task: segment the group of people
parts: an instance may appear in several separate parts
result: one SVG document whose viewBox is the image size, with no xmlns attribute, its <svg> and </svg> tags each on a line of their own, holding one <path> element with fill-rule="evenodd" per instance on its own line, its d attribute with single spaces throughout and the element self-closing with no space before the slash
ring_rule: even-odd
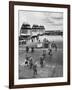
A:
<svg viewBox="0 0 72 90">
<path fill-rule="evenodd" d="M 31 56 L 27 56 L 26 54 L 25 61 L 25 65 L 29 67 L 29 69 L 33 69 L 33 75 L 37 75 L 37 65 L 33 63 L 33 58 Z"/>
<path fill-rule="evenodd" d="M 28 56 L 27 54 L 29 51 L 29 47 L 27 45 L 26 50 L 25 63 L 25 65 L 29 67 L 29 69 L 32 69 L 33 70 L 33 74 L 34 76 L 37 75 L 37 64 L 33 62 L 33 57 L 32 56 Z M 39 59 L 40 67 L 43 68 L 45 59 L 47 54 L 46 51 L 47 50 L 43 50 L 42 54 Z M 57 47 L 55 43 L 54 42 L 51 44 L 51 48 L 48 48 L 48 55 L 52 56 L 52 48 L 55 48 L 57 51 Z M 34 52 L 34 47 L 31 47 L 31 52 Z"/>
<path fill-rule="evenodd" d="M 28 68 L 33 70 L 33 74 L 34 76 L 37 75 L 37 64 L 35 63 L 34 65 L 33 58 L 32 56 L 28 56 L 26 53 L 25 60 L 25 65 L 28 67 L 30 67 Z M 43 69 L 45 59 L 46 57 L 46 50 L 43 50 L 43 52 L 39 59 L 41 69 L 42 67 Z"/>
<path fill-rule="evenodd" d="M 43 52 L 41 56 L 40 57 L 40 64 L 41 68 L 43 68 L 45 59 L 46 59 L 46 54 L 47 56 L 46 50 L 43 50 Z M 52 56 L 52 49 L 48 49 L 48 55 Z"/>
<path fill-rule="evenodd" d="M 27 46 L 26 47 L 26 53 L 28 53 L 30 48 Z M 35 52 L 34 51 L 34 47 L 31 47 L 31 53 Z"/>
</svg>

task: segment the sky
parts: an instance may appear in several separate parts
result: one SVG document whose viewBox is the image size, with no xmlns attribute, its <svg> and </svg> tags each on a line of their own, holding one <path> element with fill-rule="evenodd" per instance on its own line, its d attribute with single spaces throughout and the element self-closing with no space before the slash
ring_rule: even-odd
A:
<svg viewBox="0 0 72 90">
<path fill-rule="evenodd" d="M 46 11 L 42 12 L 44 11 L 39 12 L 35 11 L 26 11 L 22 10 L 24 11 L 20 10 L 19 9 L 18 16 L 18 21 L 19 25 L 18 23 L 19 27 L 19 31 L 21 27 L 21 26 L 23 23 L 27 23 L 31 25 L 31 28 L 33 24 L 42 25 L 44 25 L 45 29 L 46 30 L 50 30 L 48 31 L 53 30 L 61 30 L 62 32 L 63 28 L 63 13 L 61 12 L 47 12 L 49 11 L 45 12 Z"/>
</svg>

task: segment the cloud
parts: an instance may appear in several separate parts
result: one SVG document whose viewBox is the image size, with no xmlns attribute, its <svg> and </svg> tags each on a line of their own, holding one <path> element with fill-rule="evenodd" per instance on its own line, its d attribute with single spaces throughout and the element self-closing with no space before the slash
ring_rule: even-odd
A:
<svg viewBox="0 0 72 90">
<path fill-rule="evenodd" d="M 50 18 L 46 18 L 42 19 L 43 22 L 51 24 L 54 23 Z"/>
<path fill-rule="evenodd" d="M 60 29 L 61 31 L 63 28 L 63 13 L 58 12 L 60 13 L 56 12 L 39 12 L 35 11 L 37 12 L 33 11 L 19 11 L 19 31 L 20 29 L 20 28 L 23 22 L 27 22 L 28 23 L 32 26 L 33 24 L 44 25 L 47 31 L 48 30 L 54 30 L 52 29 L 56 30 Z"/>
</svg>

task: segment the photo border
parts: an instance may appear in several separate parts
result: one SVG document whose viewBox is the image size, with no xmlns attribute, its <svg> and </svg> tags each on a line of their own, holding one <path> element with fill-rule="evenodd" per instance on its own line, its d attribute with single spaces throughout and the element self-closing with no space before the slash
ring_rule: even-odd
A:
<svg viewBox="0 0 72 90">
<path fill-rule="evenodd" d="M 12 88 L 22 88 L 37 87 L 52 86 L 68 85 L 70 85 L 70 5 L 61 4 L 57 4 L 45 3 L 40 3 L 26 2 L 11 1 L 9 1 L 9 86 L 10 90 Z M 68 64 L 67 71 L 68 71 L 67 74 L 67 82 L 62 82 L 52 83 L 48 83 L 34 84 L 28 84 L 22 85 L 24 84 L 20 85 L 22 84 L 18 85 L 14 85 L 14 6 L 16 5 L 31 6 L 46 7 L 51 7 L 56 8 L 54 7 L 61 8 L 67 8 L 68 9 L 67 18 L 68 23 L 67 28 L 67 36 L 68 34 L 67 42 L 67 46 L 68 50 L 67 55 L 68 56 L 67 61 L 67 66 Z"/>
</svg>

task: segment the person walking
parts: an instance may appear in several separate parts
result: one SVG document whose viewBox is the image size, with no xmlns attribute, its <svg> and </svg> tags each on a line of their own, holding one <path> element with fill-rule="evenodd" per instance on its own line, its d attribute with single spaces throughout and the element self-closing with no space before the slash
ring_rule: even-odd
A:
<svg viewBox="0 0 72 90">
<path fill-rule="evenodd" d="M 37 75 L 37 65 L 35 63 L 33 66 L 33 76 Z"/>
<path fill-rule="evenodd" d="M 26 54 L 25 61 L 25 65 L 28 66 L 29 64 L 29 58 Z"/>
<path fill-rule="evenodd" d="M 34 47 L 31 47 L 31 53 L 35 52 L 34 51 Z"/>
<path fill-rule="evenodd" d="M 40 57 L 40 65 L 42 69 L 43 67 L 43 59 L 44 61 L 43 57 Z"/>
<path fill-rule="evenodd" d="M 30 57 L 29 62 L 30 69 L 32 69 L 33 65 L 33 61 L 32 57 Z"/>
<path fill-rule="evenodd" d="M 46 50 L 43 50 L 43 55 L 42 53 L 43 59 L 45 59 L 46 55 Z"/>
<path fill-rule="evenodd" d="M 48 50 L 48 55 L 52 56 L 52 49 L 50 47 Z"/>
<path fill-rule="evenodd" d="M 27 45 L 26 47 L 26 53 L 30 52 L 29 51 L 29 47 Z"/>
</svg>

